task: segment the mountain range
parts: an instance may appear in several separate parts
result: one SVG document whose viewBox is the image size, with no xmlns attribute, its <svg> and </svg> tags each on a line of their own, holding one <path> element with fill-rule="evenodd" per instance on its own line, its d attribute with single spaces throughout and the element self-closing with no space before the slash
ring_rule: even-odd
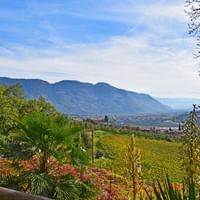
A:
<svg viewBox="0 0 200 200">
<path fill-rule="evenodd" d="M 15 79 L 4 77 L 0 77 L 0 84 L 11 85 L 18 83 L 22 85 L 25 93 L 26 97 L 30 99 L 34 99 L 43 96 L 50 102 L 55 105 L 58 111 L 66 114 L 77 115 L 107 115 L 111 114 L 120 115 L 129 115 L 167 112 L 171 111 L 171 108 L 161 103 L 149 95 L 128 91 L 114 87 L 106 83 L 101 83 L 93 84 L 70 80 L 66 80 L 58 82 L 52 84 L 42 80 L 38 79 Z"/>
</svg>

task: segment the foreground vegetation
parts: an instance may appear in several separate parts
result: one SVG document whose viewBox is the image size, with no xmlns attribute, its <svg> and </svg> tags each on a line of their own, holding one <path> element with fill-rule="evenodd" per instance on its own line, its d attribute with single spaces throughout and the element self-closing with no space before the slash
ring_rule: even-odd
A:
<svg viewBox="0 0 200 200">
<path fill-rule="evenodd" d="M 44 196 L 61 200 L 67 199 L 71 200 L 76 199 L 97 199 L 101 200 L 112 199 L 124 200 L 129 199 L 195 199 L 198 195 L 194 192 L 198 189 L 199 177 L 199 137 L 198 135 L 199 129 L 196 122 L 195 107 L 184 127 L 183 133 L 183 142 L 172 141 L 162 135 L 157 135 L 135 132 L 136 138 L 132 135 L 133 131 L 127 127 L 119 129 L 114 127 L 107 128 L 90 122 L 76 122 L 65 116 L 57 112 L 55 108 L 42 97 L 36 100 L 28 100 L 24 97 L 22 89 L 20 85 L 12 86 L 0 86 L 0 186 Z M 171 177 L 163 181 L 167 173 Z M 184 154 L 184 158 L 180 156 L 180 152 Z M 154 180 L 159 180 L 155 185 Z"/>
</svg>

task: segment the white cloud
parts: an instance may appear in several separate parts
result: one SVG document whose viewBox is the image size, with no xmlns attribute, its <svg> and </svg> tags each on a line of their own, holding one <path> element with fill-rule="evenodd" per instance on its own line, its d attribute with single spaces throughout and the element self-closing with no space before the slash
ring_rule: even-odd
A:
<svg viewBox="0 0 200 200">
<path fill-rule="evenodd" d="M 152 5 L 144 6 L 139 7 L 138 12 L 144 16 L 152 18 L 160 19 L 161 17 L 164 18 L 173 19 L 183 21 L 185 21 L 184 5 L 184 1 L 181 5 L 181 3 L 177 4 L 169 4 L 165 5 L 161 4 Z"/>
<path fill-rule="evenodd" d="M 56 49 L 48 50 L 43 50 L 43 56 L 35 54 L 36 49 L 24 49 L 20 51 L 21 57 L 7 56 L 0 56 L 0 75 L 5 77 L 5 74 L 1 74 L 1 72 L 8 68 L 12 69 L 16 73 L 12 74 L 11 70 L 8 75 L 12 77 L 18 75 L 17 70 L 21 73 L 24 72 L 24 77 L 30 78 L 32 73 L 32 78 L 44 78 L 52 82 L 61 80 L 62 79 L 77 79 L 82 81 L 91 82 L 106 81 L 118 87 L 130 90 L 149 93 L 156 96 L 179 97 L 200 97 L 198 93 L 200 80 L 198 76 L 198 69 L 197 61 L 194 60 L 192 56 L 192 40 L 187 38 L 172 40 L 166 40 L 162 47 L 152 45 L 152 40 L 156 38 L 146 36 L 137 38 L 125 36 L 118 37 L 115 37 L 104 43 L 97 45 L 98 44 L 72 46 L 67 48 L 73 49 L 69 55 L 69 49 L 60 51 Z M 182 43 L 186 44 L 183 47 Z M 23 51 L 25 56 L 23 58 Z M 28 57 L 26 52 L 30 55 Z"/>
</svg>

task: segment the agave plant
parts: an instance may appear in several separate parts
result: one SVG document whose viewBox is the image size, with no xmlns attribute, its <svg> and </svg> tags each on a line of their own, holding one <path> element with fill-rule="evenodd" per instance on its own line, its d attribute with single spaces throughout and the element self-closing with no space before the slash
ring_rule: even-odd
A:
<svg viewBox="0 0 200 200">
<path fill-rule="evenodd" d="M 161 182 L 162 181 L 157 181 L 157 183 L 153 185 L 153 192 L 151 192 L 151 193 L 146 190 L 147 199 L 152 200 L 156 199 L 157 200 L 197 200 L 198 198 L 198 196 L 196 192 L 196 189 L 194 181 L 189 182 L 187 185 L 183 183 L 181 189 L 178 189 L 173 185 L 168 176 L 167 175 L 166 179 Z"/>
</svg>

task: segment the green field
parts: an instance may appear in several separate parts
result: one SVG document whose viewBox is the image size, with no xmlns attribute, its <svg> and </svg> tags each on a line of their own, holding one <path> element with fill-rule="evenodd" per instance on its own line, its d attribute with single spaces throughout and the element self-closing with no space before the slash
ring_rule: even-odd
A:
<svg viewBox="0 0 200 200">
<path fill-rule="evenodd" d="M 136 146 L 140 149 L 141 153 L 141 157 L 142 165 L 143 176 L 147 181 L 151 181 L 155 178 L 159 178 L 159 179 L 163 178 L 167 173 L 173 181 L 178 182 L 182 181 L 184 176 L 183 171 L 181 168 L 181 164 L 179 158 L 179 153 L 180 143 L 174 142 L 169 142 L 162 140 L 147 139 L 142 137 L 136 137 Z M 98 137 L 99 139 L 97 143 L 97 149 L 100 149 L 104 151 L 106 159 L 100 159 L 95 161 L 98 166 L 104 167 L 111 170 L 116 173 L 122 175 L 124 174 L 125 156 L 127 149 L 127 145 L 130 140 L 130 136 L 117 134 L 118 135 L 110 134 L 100 134 Z"/>
</svg>

